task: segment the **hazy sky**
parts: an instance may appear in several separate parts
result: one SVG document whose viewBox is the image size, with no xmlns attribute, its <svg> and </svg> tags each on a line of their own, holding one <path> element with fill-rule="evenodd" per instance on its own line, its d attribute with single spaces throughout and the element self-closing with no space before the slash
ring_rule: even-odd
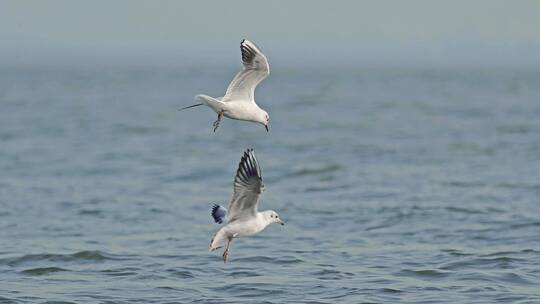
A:
<svg viewBox="0 0 540 304">
<path fill-rule="evenodd" d="M 58 1 L 0 0 L 0 63 L 30 64 L 35 63 L 62 64 L 120 63 L 181 65 L 208 60 L 219 62 L 223 59 L 218 52 L 238 52 L 238 43 L 246 36 L 259 44 L 271 59 L 271 63 L 295 62 L 312 64 L 322 61 L 326 64 L 419 64 L 540 65 L 540 1 L 473 1 L 254 1 Z"/>
</svg>

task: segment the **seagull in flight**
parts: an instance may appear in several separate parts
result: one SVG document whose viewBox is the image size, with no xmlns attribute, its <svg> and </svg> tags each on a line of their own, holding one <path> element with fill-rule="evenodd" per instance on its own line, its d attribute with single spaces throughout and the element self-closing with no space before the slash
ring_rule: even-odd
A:
<svg viewBox="0 0 540 304">
<path fill-rule="evenodd" d="M 217 113 L 217 119 L 213 124 L 214 133 L 217 129 L 223 116 L 233 119 L 255 122 L 263 125 L 268 133 L 269 116 L 268 113 L 259 107 L 255 102 L 254 95 L 256 86 L 269 75 L 270 71 L 268 62 L 266 57 L 256 45 L 249 40 L 243 39 L 240 45 L 243 67 L 236 75 L 229 85 L 224 96 L 216 98 L 205 95 L 196 95 L 195 100 L 199 103 L 180 109 L 183 110 L 203 105 L 210 107 L 213 111 Z"/>
<path fill-rule="evenodd" d="M 239 164 L 234 181 L 234 186 L 233 195 L 228 210 L 221 206 L 217 205 L 213 206 L 211 214 L 215 222 L 219 224 L 226 222 L 225 226 L 218 230 L 212 238 L 209 245 L 209 250 L 212 251 L 225 246 L 223 257 L 225 264 L 228 260 L 230 247 L 231 243 L 234 238 L 249 236 L 259 233 L 269 225 L 275 223 L 283 225 L 285 224 L 276 212 L 272 210 L 258 212 L 258 205 L 259 197 L 264 189 L 259 164 L 252 149 L 248 149 L 243 155 Z"/>
</svg>

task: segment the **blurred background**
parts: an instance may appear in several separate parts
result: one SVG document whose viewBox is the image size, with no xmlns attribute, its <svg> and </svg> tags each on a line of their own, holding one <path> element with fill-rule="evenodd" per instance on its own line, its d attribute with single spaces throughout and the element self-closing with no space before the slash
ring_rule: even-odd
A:
<svg viewBox="0 0 540 304">
<path fill-rule="evenodd" d="M 536 1 L 520 1 L 510 4 L 505 1 L 446 1 L 435 3 L 428 1 L 341 1 L 335 4 L 322 1 L 273 1 L 262 4 L 251 1 L 216 2 L 212 1 L 90 1 L 9 1 L 2 1 L 0 13 L 0 47 L 2 64 L 93 65 L 184 66 L 191 64 L 227 64 L 234 63 L 238 41 L 245 37 L 254 40 L 263 46 L 273 65 L 286 66 L 336 66 L 384 66 L 389 65 L 412 66 L 513 66 L 538 67 L 540 52 L 538 28 L 540 24 L 537 14 L 540 4 Z"/>
<path fill-rule="evenodd" d="M 540 303 L 540 204 L 540 26 L 538 1 L 264 1 L 1 1 L 0 6 L 0 272 L 0 303 L 196 303 Z M 253 146 L 261 163 L 266 189 L 259 209 L 275 209 L 288 224 L 284 227 L 270 227 L 256 237 L 234 241 L 229 264 L 223 265 L 219 252 L 207 253 L 208 242 L 218 227 L 210 218 L 211 203 L 229 204 L 234 173 L 243 150 Z M 257 103 L 270 113 L 270 133 L 252 123 L 224 120 L 216 133 L 210 128 L 216 114 L 203 107 L 180 113 L 176 109 L 192 104 L 193 95 L 204 93 L 219 98 L 240 66 L 240 41 L 245 37 L 255 42 L 269 58 L 271 74 L 256 90 Z"/>
</svg>

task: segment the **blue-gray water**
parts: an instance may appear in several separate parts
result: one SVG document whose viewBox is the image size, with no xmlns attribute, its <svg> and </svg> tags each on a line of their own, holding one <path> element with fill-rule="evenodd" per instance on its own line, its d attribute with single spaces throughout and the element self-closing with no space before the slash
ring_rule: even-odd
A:
<svg viewBox="0 0 540 304">
<path fill-rule="evenodd" d="M 257 100 L 271 115 L 270 134 L 260 125 L 224 120 L 215 135 L 210 128 L 216 115 L 204 107 L 178 113 L 178 107 L 189 105 L 197 92 L 220 96 L 237 68 L 67 69 L 21 67 L 0 69 L 0 303 L 70 302 L 79 303 L 540 303 L 540 70 L 377 69 L 326 70 L 276 69 L 257 91 Z M 254 147 L 262 167 L 266 188 L 259 209 L 276 209 L 288 225 L 272 226 L 257 236 L 234 241 L 229 264 L 222 263 L 221 252 L 208 252 L 208 242 L 218 226 L 212 223 L 209 213 L 211 203 L 228 204 L 232 189 L 232 179 L 241 154 L 246 147 Z"/>
</svg>

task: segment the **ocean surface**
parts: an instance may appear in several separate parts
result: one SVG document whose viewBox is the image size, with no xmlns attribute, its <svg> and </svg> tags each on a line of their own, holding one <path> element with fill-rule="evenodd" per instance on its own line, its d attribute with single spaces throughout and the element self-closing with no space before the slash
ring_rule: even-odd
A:
<svg viewBox="0 0 540 304">
<path fill-rule="evenodd" d="M 540 303 L 540 69 L 474 69 L 368 68 L 332 69 L 274 68 L 270 77 L 257 89 L 257 102 L 270 113 L 270 133 L 260 125 L 225 119 L 215 134 L 210 126 L 217 116 L 206 107 L 178 113 L 180 107 L 190 105 L 196 93 L 221 96 L 238 66 L 191 68 L 97 68 L 1 67 L 0 75 L 0 303 L 536 303 Z M 273 225 L 257 236 L 234 241 L 228 265 L 223 263 L 220 252 L 208 252 L 208 242 L 219 226 L 211 221 L 210 210 L 212 203 L 228 204 L 232 190 L 232 181 L 240 156 L 247 147 L 254 148 L 260 162 L 266 187 L 259 210 L 274 209 L 288 223 L 284 226 Z"/>
</svg>

